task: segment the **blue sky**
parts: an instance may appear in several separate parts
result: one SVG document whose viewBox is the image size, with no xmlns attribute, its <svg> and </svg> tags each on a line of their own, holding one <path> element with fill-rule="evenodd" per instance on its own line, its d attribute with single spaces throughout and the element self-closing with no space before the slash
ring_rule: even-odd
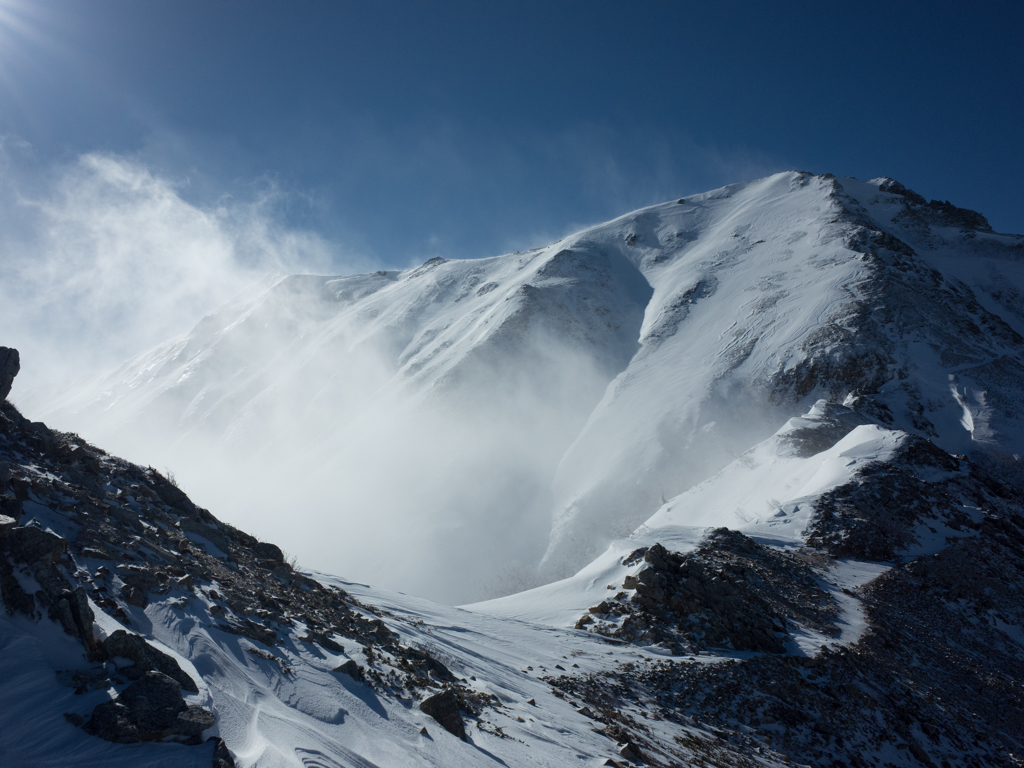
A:
<svg viewBox="0 0 1024 768">
<path fill-rule="evenodd" d="M 56 380 L 110 367 L 190 327 L 266 271 L 346 274 L 416 265 L 431 257 L 472 258 L 530 248 L 646 205 L 792 168 L 866 178 L 889 175 L 923 194 L 984 212 L 998 231 L 1024 232 L 1024 154 L 1020 147 L 1024 109 L 1024 3 L 870 2 L 687 3 L 683 2 L 356 2 L 225 0 L 0 0 L 0 343 L 21 349 L 28 378 Z"/>
<path fill-rule="evenodd" d="M 889 174 L 924 194 L 983 211 L 998 230 L 1024 232 L 1024 154 L 1020 147 L 1024 96 L 1023 3 L 794 3 L 422 2 L 48 1 L 0 0 L 0 133 L 22 142 L 21 161 L 41 172 L 93 151 L 130 157 L 174 182 L 183 197 L 202 207 L 228 195 L 243 199 L 270 184 L 279 192 L 276 214 L 335 243 L 340 268 L 347 252 L 399 267 L 428 256 L 478 257 L 529 245 L 657 201 L 789 168 L 867 177 Z"/>
</svg>

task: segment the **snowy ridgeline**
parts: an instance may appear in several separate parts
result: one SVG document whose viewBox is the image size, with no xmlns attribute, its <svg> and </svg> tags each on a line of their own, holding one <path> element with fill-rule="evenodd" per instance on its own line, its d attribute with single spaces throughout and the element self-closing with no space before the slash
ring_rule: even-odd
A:
<svg viewBox="0 0 1024 768">
<path fill-rule="evenodd" d="M 17 402 L 55 427 L 70 429 L 133 460 L 172 469 L 197 500 L 230 521 L 274 540 L 320 570 L 344 570 L 381 585 L 458 603 L 503 594 L 572 573 L 651 516 L 662 504 L 709 477 L 821 399 L 851 406 L 872 423 L 930 439 L 949 453 L 970 455 L 1019 485 L 1014 455 L 1024 453 L 1024 298 L 1024 237 L 992 233 L 981 215 L 921 198 L 890 180 L 859 181 L 791 172 L 643 209 L 532 251 L 467 261 L 432 260 L 415 269 L 356 276 L 270 278 L 200 322 L 191 332 L 135 358 L 113 373 L 43 402 L 23 394 Z M 675 521 L 706 525 L 713 515 L 676 508 Z M 740 503 L 736 512 L 757 517 L 762 511 Z"/>
</svg>

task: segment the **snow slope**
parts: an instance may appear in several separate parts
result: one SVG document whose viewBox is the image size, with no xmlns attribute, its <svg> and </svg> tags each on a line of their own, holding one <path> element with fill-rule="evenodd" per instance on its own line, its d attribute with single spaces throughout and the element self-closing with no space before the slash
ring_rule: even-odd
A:
<svg viewBox="0 0 1024 768">
<path fill-rule="evenodd" d="M 724 527 L 739 531 L 763 543 L 782 548 L 803 547 L 820 497 L 838 486 L 852 482 L 870 465 L 894 461 L 899 447 L 909 436 L 871 423 L 855 412 L 820 401 L 803 416 L 790 419 L 776 434 L 753 447 L 713 476 L 668 501 L 628 537 L 611 542 L 607 550 L 573 576 L 531 590 L 469 606 L 475 611 L 571 628 L 582 613 L 608 596 L 608 587 L 621 585 L 627 575 L 635 575 L 646 566 L 642 559 L 626 565 L 629 553 L 657 542 L 672 551 L 685 553 L 694 550 L 712 528 Z M 874 577 L 880 572 L 877 567 L 867 569 Z M 837 582 L 836 591 L 850 584 Z"/>
</svg>

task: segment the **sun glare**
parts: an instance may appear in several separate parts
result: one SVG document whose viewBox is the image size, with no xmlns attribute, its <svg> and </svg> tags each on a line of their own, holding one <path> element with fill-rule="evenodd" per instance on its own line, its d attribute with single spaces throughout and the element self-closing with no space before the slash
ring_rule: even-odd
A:
<svg viewBox="0 0 1024 768">
<path fill-rule="evenodd" d="M 37 15 L 32 6 L 22 0 L 0 0 L 0 45 L 5 46 L 20 39 L 32 39 L 35 35 L 35 26 L 32 18 Z"/>
<path fill-rule="evenodd" d="M 42 31 L 43 13 L 40 6 L 21 0 L 0 0 L 0 84 L 10 92 L 18 93 L 17 71 L 20 64 L 30 57 L 39 55 L 40 50 L 46 48 L 46 38 Z"/>
</svg>

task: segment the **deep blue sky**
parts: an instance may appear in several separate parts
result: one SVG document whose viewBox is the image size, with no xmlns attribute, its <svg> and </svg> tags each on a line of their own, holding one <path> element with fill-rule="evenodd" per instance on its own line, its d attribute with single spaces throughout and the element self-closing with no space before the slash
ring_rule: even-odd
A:
<svg viewBox="0 0 1024 768">
<path fill-rule="evenodd" d="M 482 256 L 533 245 L 646 204 L 789 168 L 867 177 L 889 174 L 921 193 L 985 212 L 996 230 L 1024 232 L 1024 53 L 1024 3 L 863 2 L 857 3 L 459 2 L 284 2 L 157 0 L 0 1 L 0 132 L 41 170 L 96 150 L 131 157 L 176 182 L 182 196 L 203 207 L 227 195 L 245 198 L 270 182 L 285 193 L 282 217 L 380 263 L 398 267 L 430 256 Z"/>
</svg>

